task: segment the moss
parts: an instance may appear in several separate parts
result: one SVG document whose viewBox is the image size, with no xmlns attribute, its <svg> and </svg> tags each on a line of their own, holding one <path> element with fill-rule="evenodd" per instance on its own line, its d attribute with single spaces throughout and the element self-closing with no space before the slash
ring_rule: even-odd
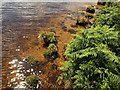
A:
<svg viewBox="0 0 120 90">
<path fill-rule="evenodd" d="M 77 19 L 77 21 L 76 25 L 85 26 L 89 23 L 89 20 L 84 17 L 81 17 Z"/>
<path fill-rule="evenodd" d="M 44 52 L 44 57 L 49 60 L 53 60 L 57 58 L 58 56 L 57 48 L 55 44 L 50 44 L 47 51 Z"/>
<path fill-rule="evenodd" d="M 55 37 L 55 33 L 53 32 L 42 32 L 41 35 L 41 37 L 43 41 L 43 45 L 48 46 L 50 45 L 48 44 L 55 43 L 53 44 L 57 43 L 57 41 Z"/>
<path fill-rule="evenodd" d="M 57 52 L 57 48 L 55 44 L 50 44 L 48 48 L 48 50 L 50 50 L 54 52 Z"/>
<path fill-rule="evenodd" d="M 35 75 L 29 75 L 31 76 L 27 76 L 26 80 L 27 84 L 33 87 L 37 87 L 38 81 L 39 83 L 39 78 Z"/>
<path fill-rule="evenodd" d="M 32 65 L 36 65 L 38 62 L 38 60 L 31 56 L 28 56 L 26 59 L 27 62 Z"/>
</svg>

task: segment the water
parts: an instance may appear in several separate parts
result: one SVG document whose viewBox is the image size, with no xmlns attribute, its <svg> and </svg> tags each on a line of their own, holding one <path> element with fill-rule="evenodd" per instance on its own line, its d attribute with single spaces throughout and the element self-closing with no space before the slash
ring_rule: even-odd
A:
<svg viewBox="0 0 120 90">
<path fill-rule="evenodd" d="M 14 58 L 20 58 L 19 55 L 20 47 L 21 49 L 24 45 L 24 41 L 25 37 L 29 38 L 32 35 L 37 35 L 40 29 L 40 28 L 44 27 L 49 23 L 49 19 L 53 17 L 55 15 L 59 15 L 63 13 L 70 12 L 80 9 L 84 9 L 85 5 L 90 4 L 88 3 L 52 3 L 46 3 L 36 2 L 32 3 L 24 2 L 25 3 L 19 2 L 13 2 L 9 3 L 10 2 L 6 3 L 2 3 L 2 63 L 3 61 L 2 67 L 2 71 L 3 79 L 2 77 L 3 82 L 0 81 L 3 85 L 3 86 L 7 86 L 7 83 L 10 81 L 5 79 L 8 77 L 9 77 L 10 72 L 12 72 L 12 69 L 8 68 L 11 66 L 7 63 L 9 62 Z M 1 66 L 0 68 L 1 70 Z"/>
</svg>

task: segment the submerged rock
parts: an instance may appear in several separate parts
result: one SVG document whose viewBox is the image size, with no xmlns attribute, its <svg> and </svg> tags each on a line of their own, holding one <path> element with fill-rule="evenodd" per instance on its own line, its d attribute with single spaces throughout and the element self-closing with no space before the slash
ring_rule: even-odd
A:
<svg viewBox="0 0 120 90">
<path fill-rule="evenodd" d="M 76 31 L 72 29 L 68 30 L 68 32 L 72 34 L 76 34 Z"/>
</svg>

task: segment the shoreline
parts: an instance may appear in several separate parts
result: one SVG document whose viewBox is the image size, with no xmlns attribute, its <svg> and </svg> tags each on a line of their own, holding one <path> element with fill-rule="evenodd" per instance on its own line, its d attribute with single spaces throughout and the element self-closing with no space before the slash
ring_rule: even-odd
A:
<svg viewBox="0 0 120 90">
<path fill-rule="evenodd" d="M 42 81 L 42 86 L 43 88 L 47 86 L 49 87 L 47 88 L 51 88 L 54 87 L 52 88 L 58 87 L 56 88 L 62 87 L 64 86 L 60 86 L 54 81 L 56 81 L 56 77 L 62 72 L 53 68 L 55 64 L 57 67 L 57 68 L 62 65 L 59 64 L 64 61 L 64 56 L 63 58 L 64 50 L 66 49 L 64 49 L 68 42 L 74 37 L 71 35 L 76 33 L 72 27 L 71 29 L 71 25 L 75 23 L 76 17 L 75 19 L 76 15 L 74 15 L 74 14 L 76 11 L 75 12 L 69 11 L 66 13 L 66 11 L 64 11 L 65 13 L 63 14 L 52 16 L 49 21 L 46 25 L 45 27 L 39 28 L 37 32 L 35 32 L 32 36 L 32 31 L 31 34 L 29 37 L 22 37 L 24 38 L 23 41 L 21 41 L 17 43 L 19 45 L 20 43 L 22 45 L 23 46 L 19 48 L 21 48 L 20 52 L 16 53 L 16 55 L 15 56 L 22 57 L 26 57 L 27 56 L 32 55 L 39 60 L 40 60 L 40 62 L 44 64 L 45 63 L 47 64 L 42 67 L 43 74 L 40 75 L 40 78 L 42 78 L 41 83 Z M 40 45 L 36 46 L 33 44 L 36 39 L 37 41 L 38 32 L 39 33 L 43 31 L 51 31 L 56 33 L 57 38 L 58 42 L 57 46 L 58 48 L 58 52 L 60 55 L 60 57 L 53 61 L 51 61 L 47 63 L 46 62 L 43 56 L 43 53 L 46 49 L 42 47 L 42 45 L 39 39 L 38 42 L 39 40 L 39 44 Z M 9 64 L 8 63 L 10 60 L 7 60 L 7 62 L 5 62 L 4 61 L 3 66 L 7 66 L 6 67 L 5 71 L 6 70 L 8 69 L 8 72 L 4 71 L 4 69 L 3 67 L 2 73 L 4 78 L 2 78 L 3 80 L 3 87 L 6 87 L 7 83 L 5 83 L 5 77 L 6 79 L 9 70 L 11 69 L 9 69 L 7 68 Z M 15 76 L 11 75 L 9 76 L 8 77 L 13 77 Z M 22 44 L 21 43 L 21 42 L 25 42 L 23 43 Z M 12 57 L 14 57 L 14 56 L 12 56 L 11 57 L 12 60 Z M 79 27 L 82 28 L 84 27 Z M 37 56 L 36 54 L 37 52 Z M 8 59 L 10 59 L 9 57 Z M 8 78 L 10 79 L 12 78 Z M 73 15 L 72 14 L 73 12 Z M 4 73 L 6 74 L 3 74 Z"/>
</svg>

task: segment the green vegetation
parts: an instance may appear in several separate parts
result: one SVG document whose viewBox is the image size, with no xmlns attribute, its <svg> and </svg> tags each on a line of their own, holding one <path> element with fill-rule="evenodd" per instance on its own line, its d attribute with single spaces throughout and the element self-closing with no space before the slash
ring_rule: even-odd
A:
<svg viewBox="0 0 120 90">
<path fill-rule="evenodd" d="M 113 83 L 117 82 L 117 85 L 111 88 L 116 88 L 114 87 L 118 85 L 118 87 L 120 83 L 116 78 L 116 81 L 114 82 L 109 81 L 109 79 L 113 78 L 114 76 L 119 79 L 120 79 L 119 75 L 120 65 L 119 57 L 116 56 L 114 52 L 112 52 L 110 47 L 108 46 L 115 46 L 119 44 L 117 44 L 118 36 L 118 32 L 115 32 L 114 29 L 112 29 L 107 26 L 99 27 L 101 26 L 98 26 L 94 27 L 96 28 L 92 27 L 83 31 L 82 30 L 80 35 L 76 35 L 76 38 L 68 45 L 65 53 L 66 57 L 69 60 L 64 63 L 64 67 L 60 68 L 65 72 L 62 75 L 65 81 L 69 79 L 73 84 L 75 88 L 86 88 L 84 89 L 91 88 L 101 88 L 101 90 L 103 86 L 107 84 L 106 88 L 111 87 L 111 83 Z M 110 83 L 108 84 L 107 82 L 108 82 Z M 106 81 L 104 81 L 105 79 Z"/>
<path fill-rule="evenodd" d="M 51 32 L 42 32 L 41 35 L 41 37 L 43 41 L 45 46 L 47 46 L 47 51 L 45 51 L 43 55 L 44 55 L 44 57 L 48 60 L 53 60 L 57 58 L 58 56 L 57 48 L 55 44 L 57 43 L 56 36 L 55 38 L 55 33 Z"/>
<path fill-rule="evenodd" d="M 42 32 L 41 35 L 42 41 L 43 39 L 43 43 L 45 46 L 49 46 L 49 44 L 54 43 L 58 42 L 57 41 L 55 37 L 55 33 L 53 32 Z"/>
<path fill-rule="evenodd" d="M 89 20 L 84 17 L 81 17 L 77 19 L 77 21 L 76 25 L 85 26 L 89 23 Z"/>
<path fill-rule="evenodd" d="M 94 15 L 95 11 L 94 6 L 90 5 L 92 6 L 88 6 L 86 10 L 86 12 L 93 13 Z"/>
<path fill-rule="evenodd" d="M 46 58 L 49 60 L 52 60 L 57 58 L 58 56 L 57 48 L 55 44 L 50 44 L 47 51 L 45 51 L 44 56 Z"/>
<path fill-rule="evenodd" d="M 78 17 L 77 20 L 76 25 L 78 25 L 82 26 L 87 27 L 91 25 L 90 18 L 91 20 L 94 16 L 95 11 L 94 6 L 90 5 L 92 6 L 89 6 L 87 7 L 85 13 L 84 11 L 82 12 L 81 13 L 82 16 Z"/>
<path fill-rule="evenodd" d="M 119 39 L 120 41 L 119 34 L 120 31 L 119 26 L 120 22 L 119 7 L 115 7 L 111 5 L 111 7 L 106 6 L 102 9 L 98 15 L 95 20 L 95 25 L 91 26 L 91 28 L 83 30 L 80 30 L 80 34 L 75 35 L 75 38 L 68 44 L 66 49 L 65 54 L 67 61 L 64 62 L 62 67 L 60 67 L 60 70 L 64 71 L 60 76 L 58 79 L 62 79 L 65 83 L 65 86 L 68 81 L 70 83 L 70 87 L 82 89 L 84 89 L 86 90 L 91 88 L 97 90 L 119 90 L 120 88 L 120 58 L 119 54 L 120 50 L 120 46 Z"/>
<path fill-rule="evenodd" d="M 98 25 L 102 25 L 100 26 L 107 25 L 110 27 L 114 27 L 113 26 L 118 29 L 120 28 L 120 7 L 117 7 L 117 4 L 115 7 L 109 6 L 111 7 L 106 6 L 100 11 L 95 20 L 95 26 L 97 24 Z"/>
<path fill-rule="evenodd" d="M 36 65 L 38 62 L 38 60 L 31 56 L 28 56 L 26 59 L 27 62 L 31 65 Z"/>
<path fill-rule="evenodd" d="M 29 75 L 31 76 L 27 76 L 26 80 L 27 84 L 35 88 L 36 88 L 38 83 L 39 83 L 39 78 L 35 75 Z"/>
</svg>

